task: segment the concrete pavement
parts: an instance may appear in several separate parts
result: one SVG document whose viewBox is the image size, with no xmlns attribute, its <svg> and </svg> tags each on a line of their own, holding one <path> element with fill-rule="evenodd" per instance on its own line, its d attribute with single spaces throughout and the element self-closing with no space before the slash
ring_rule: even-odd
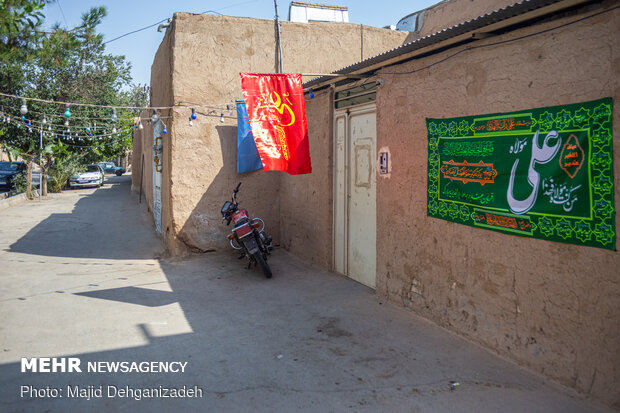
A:
<svg viewBox="0 0 620 413">
<path fill-rule="evenodd" d="M 275 277 L 268 281 L 256 270 L 247 270 L 232 252 L 207 253 L 184 260 L 165 260 L 144 203 L 139 206 L 137 196 L 130 194 L 130 176 L 107 176 L 107 185 L 99 189 L 79 189 L 51 195 L 42 202 L 32 202 L 0 211 L 0 411 L 127 411 L 292 412 L 604 412 L 609 410 L 582 398 L 573 392 L 518 367 L 404 310 L 379 300 L 370 289 L 338 275 L 312 268 L 278 248 L 270 261 Z M 77 357 L 83 372 L 21 373 L 21 358 Z M 151 362 L 186 363 L 180 372 L 153 372 Z M 198 389 L 201 397 L 163 397 L 165 389 Z M 120 363 L 150 372 L 107 372 L 112 363 Z M 161 397 L 149 397 L 147 389 L 157 389 Z"/>
</svg>

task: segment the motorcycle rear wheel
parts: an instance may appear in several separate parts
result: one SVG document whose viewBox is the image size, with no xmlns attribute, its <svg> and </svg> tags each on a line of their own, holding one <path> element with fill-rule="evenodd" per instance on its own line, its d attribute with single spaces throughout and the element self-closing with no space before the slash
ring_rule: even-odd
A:
<svg viewBox="0 0 620 413">
<path fill-rule="evenodd" d="M 259 251 L 254 254 L 254 257 L 259 266 L 266 277 L 267 278 L 271 278 L 272 274 L 271 270 L 269 266 L 263 257 L 262 253 L 263 252 Z"/>
</svg>

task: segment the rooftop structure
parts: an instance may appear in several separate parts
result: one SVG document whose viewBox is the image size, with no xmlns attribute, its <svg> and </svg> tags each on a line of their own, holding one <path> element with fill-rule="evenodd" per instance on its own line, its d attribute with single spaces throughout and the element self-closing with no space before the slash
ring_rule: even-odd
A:
<svg viewBox="0 0 620 413">
<path fill-rule="evenodd" d="M 325 5 L 310 3 L 292 1 L 289 10 L 289 21 L 294 22 L 308 23 L 315 22 L 348 22 L 348 7 Z"/>
</svg>

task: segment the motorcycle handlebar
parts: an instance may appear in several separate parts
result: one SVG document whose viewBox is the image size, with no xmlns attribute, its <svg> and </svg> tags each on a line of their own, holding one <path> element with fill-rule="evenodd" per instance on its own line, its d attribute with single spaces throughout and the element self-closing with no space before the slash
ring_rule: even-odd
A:
<svg viewBox="0 0 620 413">
<path fill-rule="evenodd" d="M 239 182 L 235 189 L 234 189 L 233 194 L 232 201 L 233 199 L 233 204 L 237 203 L 236 202 L 236 195 L 242 182 Z"/>
</svg>

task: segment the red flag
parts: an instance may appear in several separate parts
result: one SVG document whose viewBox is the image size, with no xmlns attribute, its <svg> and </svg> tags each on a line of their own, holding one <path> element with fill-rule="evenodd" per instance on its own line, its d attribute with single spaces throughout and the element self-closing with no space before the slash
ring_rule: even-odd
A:
<svg viewBox="0 0 620 413">
<path fill-rule="evenodd" d="M 240 73 L 242 80 L 242 87 L 253 136 L 262 162 L 265 170 L 278 170 L 286 172 L 292 175 L 310 173 L 312 170 L 309 149 L 305 104 L 301 80 L 301 74 L 270 74 Z"/>
</svg>

